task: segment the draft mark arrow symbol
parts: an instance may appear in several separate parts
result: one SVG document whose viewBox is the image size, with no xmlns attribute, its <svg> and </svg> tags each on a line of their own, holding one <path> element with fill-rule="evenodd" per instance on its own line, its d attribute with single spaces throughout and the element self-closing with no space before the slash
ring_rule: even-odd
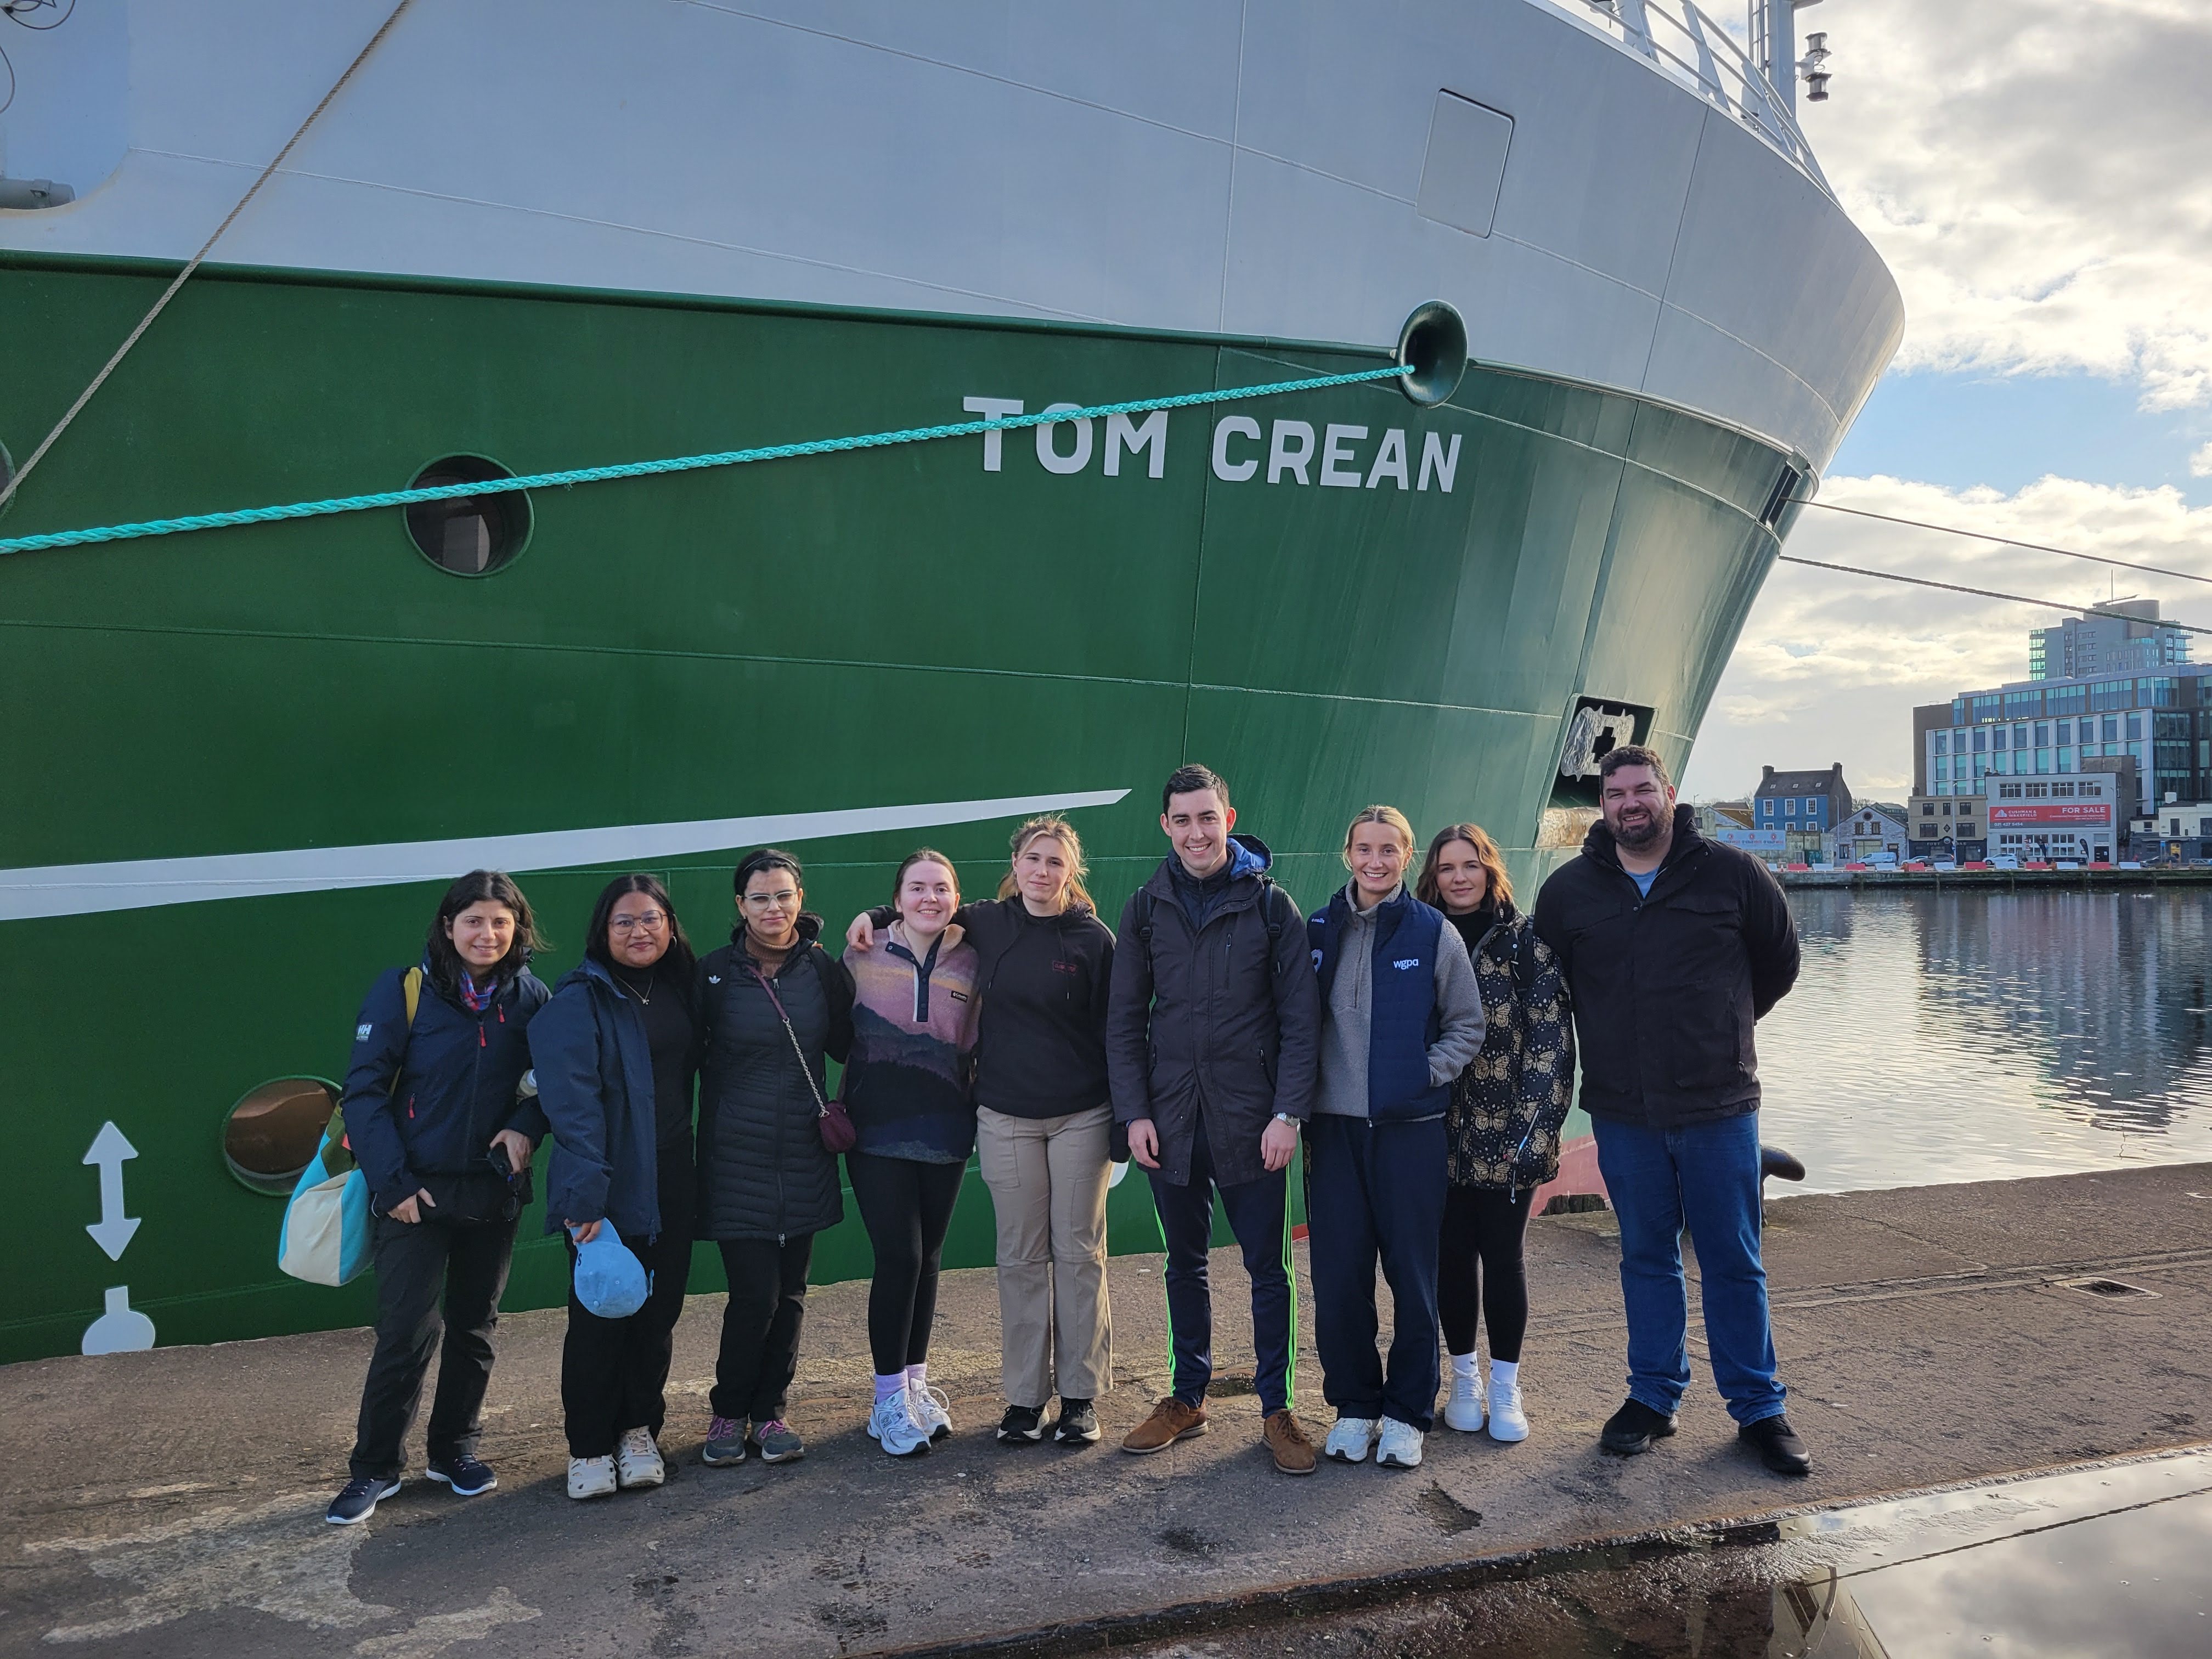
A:
<svg viewBox="0 0 2212 1659">
<path fill-rule="evenodd" d="M 142 1219 L 125 1217 L 122 1163 L 139 1155 L 112 1121 L 106 1122 L 81 1162 L 99 1167 L 101 1218 L 97 1224 L 87 1224 L 87 1231 L 112 1261 L 118 1260 L 140 1225 Z"/>
</svg>

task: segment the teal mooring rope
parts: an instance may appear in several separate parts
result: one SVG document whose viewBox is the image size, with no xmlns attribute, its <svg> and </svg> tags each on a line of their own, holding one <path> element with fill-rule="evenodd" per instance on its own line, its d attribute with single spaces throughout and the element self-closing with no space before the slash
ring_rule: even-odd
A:
<svg viewBox="0 0 2212 1659">
<path fill-rule="evenodd" d="M 0 555 L 183 533 L 206 529 L 334 514 L 453 498 L 598 482 L 871 448 L 1161 410 L 1190 407 L 1401 377 L 1415 371 L 1395 362 L 1385 368 L 1293 380 L 1070 409 L 718 453 L 206 514 L 108 526 L 39 534 L 0 540 Z"/>
</svg>

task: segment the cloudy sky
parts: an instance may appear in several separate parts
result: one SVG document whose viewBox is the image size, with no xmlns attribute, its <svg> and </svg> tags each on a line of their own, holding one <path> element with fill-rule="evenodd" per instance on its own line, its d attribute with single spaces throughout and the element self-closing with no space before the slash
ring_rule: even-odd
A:
<svg viewBox="0 0 2212 1659">
<path fill-rule="evenodd" d="M 1804 126 L 1845 207 L 1884 255 L 1903 290 L 1908 317 L 1903 347 L 1822 483 L 1819 501 L 2212 574 L 2212 0 L 1828 0 L 1799 14 L 1799 30 L 1825 29 L 1835 76 L 1828 103 L 1800 106 Z M 1702 730 L 1684 789 L 1701 798 L 1746 793 L 1764 763 L 1808 768 L 1840 760 L 1859 795 L 1900 799 L 1910 784 L 1910 708 L 2027 675 L 2027 631 L 2062 614 L 1779 565 L 1753 612 Z M 1808 508 L 1787 546 L 1792 554 L 2076 603 L 2129 592 L 2161 599 L 2166 616 L 2212 626 L 2212 587 L 2077 562 Z"/>
</svg>

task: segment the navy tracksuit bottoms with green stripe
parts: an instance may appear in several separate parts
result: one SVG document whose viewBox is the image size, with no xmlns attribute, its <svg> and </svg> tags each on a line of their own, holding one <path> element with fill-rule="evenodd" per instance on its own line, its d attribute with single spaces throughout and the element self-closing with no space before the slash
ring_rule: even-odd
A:
<svg viewBox="0 0 2212 1659">
<path fill-rule="evenodd" d="M 1437 1287 L 1440 1233 L 1448 1188 L 1446 1125 L 1442 1116 L 1399 1123 L 1316 1113 L 1305 1128 L 1309 1243 L 1316 1307 L 1316 1334 L 1326 1400 L 1340 1418 L 1394 1418 L 1425 1432 L 1431 1426 L 1439 1386 Z M 1378 1259 L 1394 1304 L 1394 1328 L 1387 1369 L 1378 1353 L 1376 1274 Z"/>
<path fill-rule="evenodd" d="M 1158 1170 L 1148 1172 L 1166 1246 L 1165 1286 L 1171 1330 L 1174 1397 L 1194 1407 L 1201 1403 L 1212 1375 L 1211 1304 L 1207 1268 L 1216 1191 L 1239 1245 L 1250 1281 L 1255 1364 L 1255 1389 L 1266 1414 L 1291 1407 L 1295 1303 L 1288 1262 L 1287 1170 L 1247 1182 L 1217 1188 L 1202 1114 L 1196 1132 L 1188 1185 L 1170 1186 Z"/>
</svg>

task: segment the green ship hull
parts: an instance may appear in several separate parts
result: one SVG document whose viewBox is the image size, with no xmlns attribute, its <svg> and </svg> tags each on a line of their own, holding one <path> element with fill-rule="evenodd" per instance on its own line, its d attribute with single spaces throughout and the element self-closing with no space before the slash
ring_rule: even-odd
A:
<svg viewBox="0 0 2212 1659">
<path fill-rule="evenodd" d="M 1279 878 L 1309 908 L 1339 884 L 1341 826 L 1368 802 L 1395 802 L 1420 830 L 1470 817 L 1495 833 L 1528 885 L 1571 842 L 1589 793 L 1560 764 L 1577 710 L 1602 703 L 1680 764 L 1788 520 L 1780 507 L 1804 462 L 1710 420 L 1626 395 L 1475 366 L 1447 406 L 1419 410 L 1390 387 L 1352 386 L 1172 414 L 1155 447 L 1054 427 L 1049 471 L 1028 431 L 1006 434 L 995 471 L 979 437 L 535 493 L 528 545 L 493 575 L 461 579 L 418 553 L 396 509 L 0 558 L 1 757 L 11 805 L 0 830 L 6 1094 L 0 1160 L 16 1179 L 16 1267 L 0 1317 L 0 1359 L 76 1351 L 119 1288 L 167 1345 L 366 1323 L 373 1280 L 321 1289 L 276 1272 L 280 1201 L 233 1178 L 223 1138 L 233 1105 L 269 1079 L 339 1074 L 361 996 L 378 970 L 415 959 L 439 883 L 379 877 L 174 902 L 159 892 L 58 905 L 21 900 L 26 872 L 346 848 L 952 804 L 899 827 L 801 839 L 810 906 L 837 922 L 884 895 L 895 860 L 925 837 L 955 856 L 971 895 L 994 885 L 1012 818 L 972 803 L 1073 800 L 1109 919 L 1164 852 L 1152 792 L 1176 763 L 1203 759 L 1232 781 L 1240 823 L 1273 847 Z M 962 420 L 969 398 L 1090 404 L 1376 367 L 1371 349 L 656 296 L 214 268 L 198 273 L 0 517 L 0 537 L 403 487 L 438 457 L 480 455 L 520 473 Z M 0 255 L 0 305 L 21 330 L 0 387 L 0 439 L 19 459 L 54 422 L 174 272 L 173 265 Z M 617 869 L 657 869 L 702 947 L 727 931 L 733 845 L 517 870 L 553 942 L 538 969 L 550 981 L 575 960 L 592 897 Z M 566 1263 L 531 1211 L 506 1306 L 556 1304 Z M 1144 1182 L 1124 1180 L 1111 1198 L 1114 1248 L 1158 1248 Z M 988 1196 L 969 1181 L 947 1261 L 990 1261 Z M 816 1254 L 817 1278 L 864 1275 L 869 1252 L 852 1209 Z M 1278 420 L 1311 427 L 1314 453 L 1268 482 Z M 90 1153 L 112 1121 L 136 1157 Z M 720 1289 L 719 1264 L 702 1250 L 691 1288 Z"/>
</svg>

